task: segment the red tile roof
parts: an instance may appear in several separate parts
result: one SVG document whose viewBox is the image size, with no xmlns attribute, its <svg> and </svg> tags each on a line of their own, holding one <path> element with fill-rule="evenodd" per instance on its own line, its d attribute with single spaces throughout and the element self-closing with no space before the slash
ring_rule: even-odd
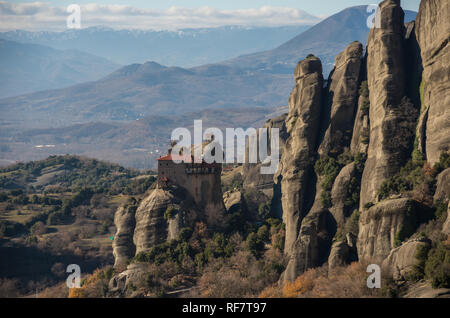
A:
<svg viewBox="0 0 450 318">
<path fill-rule="evenodd" d="M 173 155 L 169 154 L 169 155 L 164 156 L 157 159 L 159 161 L 174 161 L 172 160 L 183 161 L 188 163 L 192 162 L 192 158 L 191 156 L 183 155 Z"/>
</svg>

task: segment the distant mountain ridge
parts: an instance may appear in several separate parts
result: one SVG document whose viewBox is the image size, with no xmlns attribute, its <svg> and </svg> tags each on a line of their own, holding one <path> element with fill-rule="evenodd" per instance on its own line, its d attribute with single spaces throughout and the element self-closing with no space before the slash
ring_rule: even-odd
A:
<svg viewBox="0 0 450 318">
<path fill-rule="evenodd" d="M 367 21 L 371 14 L 367 12 L 367 6 L 356 6 L 344 10 L 331 16 L 276 48 L 271 50 L 238 57 L 225 62 L 223 64 L 236 66 L 243 69 L 256 69 L 271 73 L 284 73 L 291 74 L 297 63 L 301 59 L 312 53 L 321 59 L 324 67 L 324 74 L 326 77 L 333 67 L 335 58 L 338 53 L 344 50 L 349 43 L 356 41 L 366 44 L 368 35 L 370 30 L 367 26 Z M 405 10 L 405 23 L 415 20 L 417 12 Z"/>
<path fill-rule="evenodd" d="M 0 37 L 9 40 L 27 43 L 32 43 L 50 46 L 59 49 L 76 49 L 96 55 L 105 57 L 122 65 L 137 63 L 142 63 L 152 60 L 164 65 L 186 67 L 191 67 L 209 63 L 213 63 L 231 58 L 236 56 L 274 48 L 311 27 L 311 25 L 297 25 L 293 26 L 269 27 L 255 27 L 229 26 L 213 28 L 183 29 L 176 31 L 130 30 L 116 30 L 105 27 L 91 27 L 79 30 L 73 29 L 62 32 L 32 32 L 20 30 L 0 33 Z"/>
<path fill-rule="evenodd" d="M 103 58 L 76 50 L 58 50 L 42 45 L 21 43 L 0 39 L 0 97 L 4 97 L 20 95 L 37 91 L 60 88 L 84 82 L 97 80 L 120 67 L 121 66 Z"/>
</svg>

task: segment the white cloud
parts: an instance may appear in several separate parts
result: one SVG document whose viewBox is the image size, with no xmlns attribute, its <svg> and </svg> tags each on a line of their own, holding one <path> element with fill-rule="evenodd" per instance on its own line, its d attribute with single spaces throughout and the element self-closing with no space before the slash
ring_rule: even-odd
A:
<svg viewBox="0 0 450 318">
<path fill-rule="evenodd" d="M 210 7 L 203 7 L 191 9 L 178 7 L 171 7 L 165 10 L 142 9 L 125 5 L 104 5 L 92 3 L 81 6 L 81 27 L 86 27 L 102 25 L 116 29 L 142 29 L 171 30 L 184 28 L 217 27 L 227 25 L 254 26 L 275 26 L 288 25 L 311 24 L 317 23 L 320 19 L 301 10 L 292 8 L 265 6 L 253 9 L 221 10 Z M 64 7 L 53 7 L 46 3 L 39 2 L 29 3 L 11 3 L 0 0 L 0 30 L 22 29 L 27 30 L 64 30 L 66 26 L 66 19 L 69 14 Z"/>
</svg>

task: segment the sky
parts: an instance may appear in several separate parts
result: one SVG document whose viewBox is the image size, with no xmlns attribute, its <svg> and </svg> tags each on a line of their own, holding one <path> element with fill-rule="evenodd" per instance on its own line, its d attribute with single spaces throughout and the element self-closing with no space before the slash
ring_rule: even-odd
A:
<svg viewBox="0 0 450 318">
<path fill-rule="evenodd" d="M 66 21 L 68 16 L 67 7 L 71 4 L 79 4 L 81 9 L 80 20 L 82 28 L 99 25 L 119 29 L 172 29 L 204 27 L 216 27 L 226 25 L 261 26 L 268 26 L 314 24 L 324 18 L 351 6 L 377 3 L 377 0 L 126 0 L 42 0 L 38 2 L 34 0 L 10 1 L 0 0 L 0 31 L 15 29 L 61 31 L 66 28 Z M 417 11 L 421 0 L 403 0 L 402 5 L 404 9 Z"/>
</svg>

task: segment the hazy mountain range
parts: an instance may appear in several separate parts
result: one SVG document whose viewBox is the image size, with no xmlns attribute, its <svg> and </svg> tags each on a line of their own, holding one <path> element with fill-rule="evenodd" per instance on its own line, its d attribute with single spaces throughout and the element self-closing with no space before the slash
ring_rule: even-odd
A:
<svg viewBox="0 0 450 318">
<path fill-rule="evenodd" d="M 21 43 L 0 39 L 0 97 L 14 96 L 37 91 L 64 87 L 88 81 L 98 80 L 121 66 L 104 58 L 96 56 L 76 50 L 59 50 L 49 47 L 41 45 L 25 43 Z"/>
<path fill-rule="evenodd" d="M 49 46 L 59 50 L 75 49 L 106 58 L 123 65 L 153 61 L 170 66 L 191 67 L 209 63 L 213 63 L 245 54 L 271 49 L 289 40 L 309 28 L 311 25 L 298 25 L 296 26 L 268 27 L 254 27 L 228 26 L 216 28 L 186 29 L 175 31 L 129 30 L 116 30 L 105 27 L 91 27 L 83 29 L 72 29 L 62 32 L 31 32 L 19 30 L 0 33 L 0 38 L 18 42 L 39 44 Z"/>
<path fill-rule="evenodd" d="M 367 21 L 370 15 L 367 11 L 367 6 L 356 6 L 344 10 L 326 19 L 272 50 L 241 56 L 225 62 L 224 64 L 243 69 L 255 69 L 269 73 L 276 74 L 292 74 L 299 60 L 312 53 L 321 59 L 324 69 L 324 74 L 326 77 L 333 67 L 336 55 L 342 51 L 351 41 L 358 41 L 366 45 L 369 29 L 367 26 Z M 405 23 L 415 20 L 417 13 L 412 11 L 405 10 Z"/>
</svg>

